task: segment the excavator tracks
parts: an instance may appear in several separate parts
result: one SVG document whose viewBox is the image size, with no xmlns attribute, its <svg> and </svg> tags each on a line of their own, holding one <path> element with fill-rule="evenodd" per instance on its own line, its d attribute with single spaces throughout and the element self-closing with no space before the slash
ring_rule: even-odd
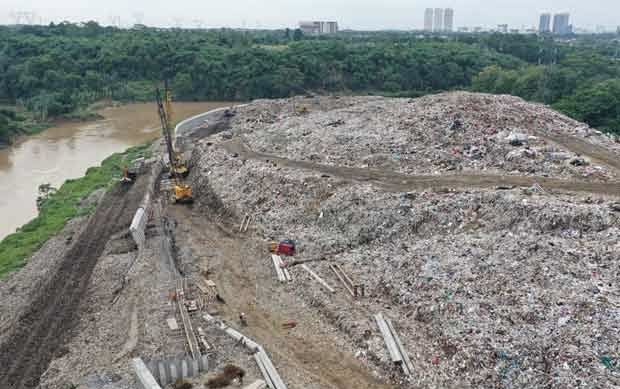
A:
<svg viewBox="0 0 620 389">
<path fill-rule="evenodd" d="M 12 333 L 0 347 L 0 389 L 25 389 L 36 388 L 39 383 L 41 375 L 45 372 L 53 359 L 61 356 L 63 347 L 69 339 L 78 321 L 80 303 L 87 290 L 92 273 L 110 237 L 114 234 L 129 226 L 133 213 L 138 206 L 143 194 L 146 182 L 145 178 L 138 178 L 136 184 L 130 187 L 118 185 L 106 194 L 86 227 L 75 241 L 74 245 L 67 251 L 58 271 L 52 276 L 47 284 L 40 287 L 37 295 L 25 313 L 20 318 Z"/>
</svg>

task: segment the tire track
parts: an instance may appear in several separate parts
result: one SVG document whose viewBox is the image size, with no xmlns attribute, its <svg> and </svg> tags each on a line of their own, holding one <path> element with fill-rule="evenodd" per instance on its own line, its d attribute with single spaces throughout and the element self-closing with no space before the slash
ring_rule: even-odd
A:
<svg viewBox="0 0 620 389">
<path fill-rule="evenodd" d="M 133 212 L 140 202 L 146 180 L 141 179 L 130 188 L 118 186 L 108 192 L 89 221 L 87 226 L 77 239 L 76 243 L 67 252 L 57 273 L 53 275 L 48 283 L 40 288 L 37 295 L 24 315 L 20 318 L 16 327 L 6 342 L 0 346 L 0 387 L 8 389 L 28 389 L 37 387 L 41 376 L 46 370 L 52 360 L 61 354 L 63 345 L 70 339 L 71 333 L 77 323 L 79 305 L 82 297 L 86 293 L 93 270 L 108 241 L 113 234 L 129 225 Z"/>
<path fill-rule="evenodd" d="M 326 165 L 284 158 L 269 154 L 254 151 L 237 139 L 223 143 L 220 145 L 229 152 L 238 154 L 242 157 L 248 159 L 273 161 L 283 166 L 308 170 L 339 177 L 347 180 L 372 183 L 385 190 L 392 191 L 424 190 L 428 188 L 441 189 L 483 188 L 491 189 L 503 186 L 532 186 L 537 183 L 547 189 L 574 192 L 582 192 L 620 197 L 620 182 L 605 182 L 570 180 L 543 177 L 490 174 L 474 174 L 468 173 L 441 175 L 413 175 L 381 170 L 345 167 Z M 594 159 L 603 157 L 609 159 L 611 155 L 602 155 L 592 152 L 587 155 Z M 610 167 L 620 169 L 620 161 Z"/>
</svg>

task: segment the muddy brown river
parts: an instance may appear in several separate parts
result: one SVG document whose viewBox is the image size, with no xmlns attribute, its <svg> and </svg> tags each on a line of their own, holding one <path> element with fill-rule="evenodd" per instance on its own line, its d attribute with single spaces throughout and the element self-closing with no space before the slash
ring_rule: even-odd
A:
<svg viewBox="0 0 620 389">
<path fill-rule="evenodd" d="M 58 188 L 66 179 L 82 177 L 88 167 L 99 165 L 110 154 L 122 151 L 129 147 L 139 145 L 152 140 L 160 136 L 161 130 L 155 104 L 134 104 L 104 109 L 98 112 L 106 119 L 91 122 L 73 123 L 62 123 L 39 134 L 24 138 L 9 148 L 0 149 L 0 240 L 33 218 L 37 215 L 36 201 L 39 184 L 48 183 Z M 213 109 L 232 104 L 225 102 L 198 102 L 196 103 L 174 103 L 173 110 L 176 121 Z"/>
</svg>

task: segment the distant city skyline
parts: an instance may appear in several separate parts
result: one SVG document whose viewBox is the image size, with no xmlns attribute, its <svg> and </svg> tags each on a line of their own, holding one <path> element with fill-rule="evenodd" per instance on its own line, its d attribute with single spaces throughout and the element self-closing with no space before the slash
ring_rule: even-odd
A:
<svg viewBox="0 0 620 389">
<path fill-rule="evenodd" d="M 507 24 L 512 28 L 538 28 L 540 14 L 545 13 L 570 13 L 572 26 L 595 30 L 599 25 L 615 31 L 620 22 L 620 2 L 613 0 L 598 0 L 596 6 L 580 0 L 563 0 L 560 6 L 555 0 L 522 0 L 518 2 L 503 0 L 426 0 L 422 1 L 408 0 L 387 0 L 380 2 L 365 0 L 315 0 L 311 2 L 295 2 L 288 0 L 232 0 L 214 3 L 197 0 L 178 0 L 172 3 L 164 3 L 141 0 L 107 0 L 103 2 L 94 2 L 82 0 L 56 0 L 52 3 L 48 0 L 2 0 L 3 5 L 0 10 L 0 24 L 12 24 L 21 11 L 23 20 L 30 18 L 38 24 L 41 20 L 46 24 L 51 21 L 58 22 L 65 20 L 76 22 L 94 20 L 104 25 L 119 24 L 127 26 L 140 22 L 148 25 L 166 27 L 206 27 L 295 28 L 300 20 L 334 20 L 339 22 L 341 29 L 375 30 L 382 29 L 423 29 L 425 8 L 450 8 L 454 10 L 454 30 L 461 26 L 494 28 L 501 24 Z"/>
</svg>

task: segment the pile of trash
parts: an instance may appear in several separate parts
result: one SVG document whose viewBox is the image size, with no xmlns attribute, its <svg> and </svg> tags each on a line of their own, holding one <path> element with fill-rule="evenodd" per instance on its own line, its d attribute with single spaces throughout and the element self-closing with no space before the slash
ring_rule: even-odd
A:
<svg viewBox="0 0 620 389">
<path fill-rule="evenodd" d="M 404 173 L 438 174 L 453 171 L 530 175 L 607 180 L 617 178 L 617 173 L 585 156 L 578 155 L 550 141 L 544 134 L 571 134 L 595 145 L 607 147 L 620 153 L 620 145 L 612 138 L 541 105 L 529 103 L 513 96 L 497 96 L 457 92 L 422 97 L 418 99 L 392 99 L 372 97 L 295 99 L 270 101 L 261 100 L 239 110 L 240 115 L 233 122 L 234 132 L 245 140 L 253 150 L 290 158 L 332 165 L 378 169 L 388 169 Z"/>
<path fill-rule="evenodd" d="M 371 184 L 283 166 L 265 159 L 246 159 L 217 146 L 225 137 L 218 135 L 199 141 L 192 155 L 198 208 L 218 212 L 225 208 L 231 217 L 252 213 L 256 232 L 268 241 L 286 237 L 295 238 L 298 259 L 338 262 L 353 278 L 365 284 L 367 298 L 358 302 L 367 312 L 386 312 L 399 332 L 416 372 L 406 387 L 610 387 L 620 382 L 620 294 L 616 280 L 620 279 L 620 213 L 614 207 L 618 199 L 581 195 L 538 193 L 520 188 L 497 190 L 394 192 L 379 190 Z M 510 97 L 454 93 L 412 100 L 373 98 L 321 98 L 322 111 L 312 111 L 314 104 L 300 114 L 291 101 L 258 102 L 245 108 L 235 117 L 230 131 L 257 151 L 341 166 L 364 166 L 408 172 L 440 173 L 449 169 L 448 160 L 465 170 L 492 170 L 561 177 L 583 177 L 592 164 L 559 163 L 549 158 L 554 153 L 568 153 L 570 158 L 580 158 L 528 133 L 530 115 L 558 130 L 580 127 L 573 133 L 579 137 L 584 127 L 560 115 L 539 116 L 553 111 Z M 386 349 L 375 337 L 364 351 L 389 365 Z M 339 319 L 355 323 L 360 313 L 349 307 L 335 308 Z M 611 139 L 588 130 L 589 138 L 616 151 Z M 617 177 L 612 168 L 600 167 L 600 180 Z M 304 298 L 314 298 L 311 284 L 296 291 Z M 479 101 L 478 107 L 451 103 Z M 453 147 L 462 147 L 460 157 L 452 153 Z M 319 271 L 325 266 L 323 261 L 315 263 Z"/>
</svg>

